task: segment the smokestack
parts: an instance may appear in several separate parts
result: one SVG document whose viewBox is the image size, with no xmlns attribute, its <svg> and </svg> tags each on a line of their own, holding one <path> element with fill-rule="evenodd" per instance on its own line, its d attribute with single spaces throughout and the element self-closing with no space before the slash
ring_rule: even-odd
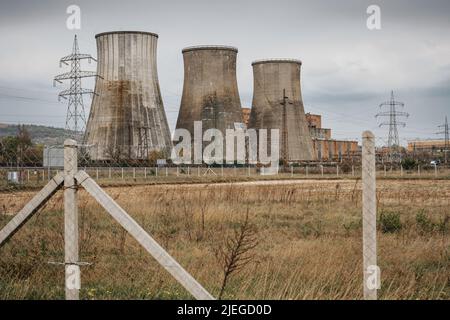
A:
<svg viewBox="0 0 450 320">
<path fill-rule="evenodd" d="M 146 159 L 151 151 L 163 151 L 168 153 L 171 147 L 170 133 L 163 105 L 158 81 L 156 57 L 158 34 L 143 32 L 120 31 L 96 34 L 98 57 L 98 77 L 95 89 L 96 95 L 93 100 L 85 136 L 85 143 L 92 146 L 89 153 L 93 160 L 139 159 Z"/>
<path fill-rule="evenodd" d="M 260 129 L 279 129 L 280 137 L 280 155 L 283 160 L 284 146 L 287 146 L 286 155 L 286 161 L 315 160 L 312 142 L 304 110 L 301 92 L 300 75 L 302 61 L 290 59 L 269 59 L 267 60 L 259 60 L 252 63 L 254 76 L 254 91 L 252 105 L 252 109 L 249 124 L 249 128 Z M 283 136 L 287 137 L 286 145 L 283 142 Z M 285 115 L 283 111 L 284 105 L 285 102 Z M 286 131 L 283 132 L 284 122 Z"/>
<path fill-rule="evenodd" d="M 189 47 L 182 50 L 184 61 L 184 84 L 180 110 L 178 117 L 176 129 L 187 129 L 193 138 L 194 132 L 194 121 L 202 121 L 203 132 L 211 128 L 215 128 L 221 131 L 225 135 L 225 129 L 234 129 L 237 123 L 242 124 L 242 119 L 241 104 L 238 89 L 236 75 L 236 59 L 238 50 L 234 47 L 220 46 L 198 46 L 194 47 Z"/>
</svg>

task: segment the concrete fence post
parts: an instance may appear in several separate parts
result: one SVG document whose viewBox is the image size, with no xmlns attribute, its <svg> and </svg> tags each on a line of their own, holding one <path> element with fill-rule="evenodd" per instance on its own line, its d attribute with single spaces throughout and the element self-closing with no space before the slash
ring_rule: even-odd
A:
<svg viewBox="0 0 450 320">
<path fill-rule="evenodd" d="M 336 174 L 338 178 L 339 176 L 339 165 L 336 165 Z"/>
<path fill-rule="evenodd" d="M 377 263 L 376 223 L 376 176 L 375 153 L 375 138 L 372 132 L 366 130 L 363 134 L 362 165 L 362 189 L 363 239 L 363 244 L 364 288 L 364 299 L 369 300 L 377 300 L 377 291 L 380 285 L 380 272 Z"/>
<path fill-rule="evenodd" d="M 352 165 L 352 175 L 354 178 L 355 174 L 354 165 Z"/>
<path fill-rule="evenodd" d="M 321 175 L 323 178 L 324 174 L 324 168 L 322 164 L 321 166 Z"/>
<path fill-rule="evenodd" d="M 112 174 L 111 173 L 111 167 L 109 167 L 108 174 L 109 179 L 111 179 Z"/>
<path fill-rule="evenodd" d="M 309 169 L 307 165 L 305 169 L 306 173 L 306 177 L 308 177 L 309 171 Z"/>
<path fill-rule="evenodd" d="M 77 192 L 78 186 L 74 177 L 78 170 L 77 159 L 77 146 L 76 141 L 69 139 L 64 142 L 64 227 L 65 257 L 65 292 L 67 300 L 79 300 L 80 280 L 79 256 L 78 231 L 78 205 Z"/>
<path fill-rule="evenodd" d="M 402 177 L 403 175 L 403 167 L 401 164 L 400 169 L 400 173 Z"/>
<path fill-rule="evenodd" d="M 124 169 L 122 166 L 121 171 L 121 175 L 123 181 L 124 178 Z"/>
</svg>

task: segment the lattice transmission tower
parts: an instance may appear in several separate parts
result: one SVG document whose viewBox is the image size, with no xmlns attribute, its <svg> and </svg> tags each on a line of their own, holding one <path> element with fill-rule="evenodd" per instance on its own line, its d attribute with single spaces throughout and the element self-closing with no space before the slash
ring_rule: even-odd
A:
<svg viewBox="0 0 450 320">
<path fill-rule="evenodd" d="M 70 85 L 69 89 L 60 92 L 57 99 L 68 99 L 68 103 L 67 110 L 65 128 L 70 138 L 74 139 L 78 142 L 82 142 L 83 137 L 86 126 L 86 118 L 83 100 L 83 95 L 88 94 L 92 95 L 96 93 L 89 89 L 82 88 L 81 83 L 81 78 L 94 77 L 98 76 L 96 72 L 88 71 L 81 71 L 81 60 L 87 60 L 90 64 L 92 60 L 96 61 L 97 60 L 88 54 L 80 54 L 77 37 L 75 34 L 73 45 L 72 53 L 60 59 L 60 68 L 63 64 L 72 66 L 70 72 L 64 73 L 59 75 L 54 78 L 54 84 L 63 82 L 63 80 L 70 80 Z"/>
<path fill-rule="evenodd" d="M 400 141 L 399 143 L 398 126 L 406 127 L 406 123 L 398 120 L 399 117 L 409 117 L 408 113 L 400 111 L 397 111 L 397 107 L 403 108 L 405 104 L 401 102 L 395 100 L 393 91 L 391 91 L 391 96 L 390 101 L 385 102 L 379 105 L 380 108 L 389 107 L 389 111 L 380 112 L 374 117 L 388 117 L 390 121 L 386 121 L 379 124 L 380 127 L 385 126 L 389 126 L 388 146 L 389 152 L 390 161 L 397 160 L 399 153 Z"/>
<path fill-rule="evenodd" d="M 445 119 L 445 123 L 442 125 L 438 126 L 439 128 L 443 128 L 443 131 L 436 133 L 439 134 L 444 135 L 444 161 L 446 164 L 448 160 L 448 156 L 447 154 L 449 150 L 449 127 L 447 117 L 446 115 Z"/>
</svg>

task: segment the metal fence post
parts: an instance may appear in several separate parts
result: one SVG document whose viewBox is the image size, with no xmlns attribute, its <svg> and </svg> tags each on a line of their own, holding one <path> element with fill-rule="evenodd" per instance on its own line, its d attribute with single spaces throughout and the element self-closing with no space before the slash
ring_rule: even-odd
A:
<svg viewBox="0 0 450 320">
<path fill-rule="evenodd" d="M 78 170 L 77 159 L 77 148 L 76 141 L 69 139 L 64 142 L 64 221 L 65 261 L 65 292 L 67 300 L 79 300 L 80 278 L 80 270 L 78 262 L 79 258 L 78 231 L 78 213 L 77 184 L 74 177 Z"/>
<path fill-rule="evenodd" d="M 380 273 L 377 264 L 376 224 L 376 177 L 375 154 L 375 138 L 372 132 L 366 130 L 363 134 L 362 165 L 362 189 L 363 231 L 363 243 L 364 287 L 364 299 L 369 300 L 377 300 L 377 291 L 380 285 Z"/>
</svg>

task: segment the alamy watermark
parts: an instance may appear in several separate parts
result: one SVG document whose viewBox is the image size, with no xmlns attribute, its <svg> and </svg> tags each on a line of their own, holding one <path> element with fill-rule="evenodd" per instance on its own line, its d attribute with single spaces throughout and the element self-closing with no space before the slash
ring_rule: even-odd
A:
<svg viewBox="0 0 450 320">
<path fill-rule="evenodd" d="M 81 8 L 77 5 L 71 5 L 67 7 L 66 12 L 69 16 L 66 21 L 66 27 L 70 30 L 80 30 L 81 28 Z"/>
<path fill-rule="evenodd" d="M 368 29 L 371 30 L 380 30 L 381 28 L 381 10 L 380 6 L 376 5 L 371 5 L 367 8 L 366 12 L 369 16 L 367 19 L 366 24 Z"/>
<path fill-rule="evenodd" d="M 173 136 L 173 141 L 177 142 L 172 149 L 171 157 L 173 164 L 202 164 L 203 162 L 209 165 L 216 164 L 245 164 L 247 159 L 248 164 L 256 164 L 269 165 L 273 168 L 278 167 L 279 161 L 279 129 L 273 129 L 269 130 L 265 129 L 246 129 L 242 128 L 226 129 L 225 135 L 219 130 L 214 128 L 203 131 L 202 125 L 202 121 L 194 121 L 194 137 L 192 137 L 190 132 L 186 129 L 176 129 Z M 270 149 L 268 142 L 270 132 Z"/>
<path fill-rule="evenodd" d="M 380 268 L 376 265 L 369 265 L 367 268 L 366 272 L 367 276 L 366 280 L 366 284 L 367 289 L 372 290 L 379 290 L 381 287 L 381 273 Z"/>
</svg>

